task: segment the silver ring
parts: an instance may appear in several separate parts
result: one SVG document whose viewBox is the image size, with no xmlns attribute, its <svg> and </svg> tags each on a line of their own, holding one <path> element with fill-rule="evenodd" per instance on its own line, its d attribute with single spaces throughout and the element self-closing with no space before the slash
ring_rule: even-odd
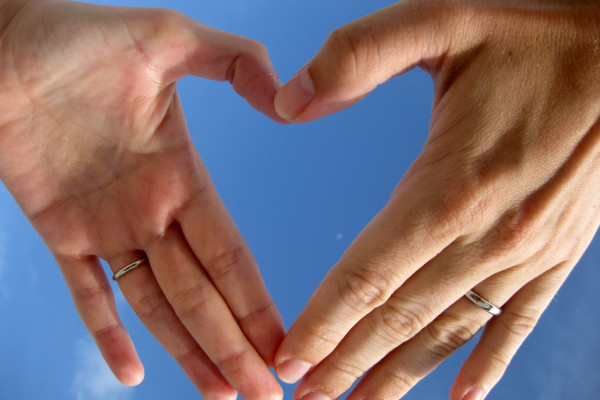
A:
<svg viewBox="0 0 600 400">
<path fill-rule="evenodd" d="M 481 297 L 474 292 L 470 290 L 465 296 L 475 304 L 482 308 L 484 310 L 496 316 L 501 314 L 502 310 Z"/>
<path fill-rule="evenodd" d="M 128 265 L 115 273 L 112 278 L 115 282 L 116 281 L 125 274 L 130 271 L 147 262 L 149 258 L 145 257 L 144 257 Z"/>
</svg>

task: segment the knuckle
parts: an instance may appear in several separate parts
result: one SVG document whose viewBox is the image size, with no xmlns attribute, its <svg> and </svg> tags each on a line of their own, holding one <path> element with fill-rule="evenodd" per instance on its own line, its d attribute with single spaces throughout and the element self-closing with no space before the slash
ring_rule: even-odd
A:
<svg viewBox="0 0 600 400">
<path fill-rule="evenodd" d="M 502 316 L 498 319 L 502 324 L 504 329 L 510 333 L 518 338 L 527 337 L 533 330 L 537 322 L 536 318 L 529 316 L 523 313 L 520 313 L 508 310 L 505 310 Z"/>
<path fill-rule="evenodd" d="M 206 307 L 208 301 L 207 290 L 207 286 L 210 284 L 206 281 L 201 281 L 186 289 L 183 289 L 174 294 L 170 301 L 176 313 L 182 321 L 190 320 Z"/>
<path fill-rule="evenodd" d="M 318 323 L 314 324 L 301 331 L 291 329 L 289 336 L 292 344 L 290 347 L 294 358 L 304 360 L 312 365 L 316 365 L 322 362 L 338 346 L 345 336 L 346 332 L 338 328 L 330 322 L 323 319 L 319 319 Z"/>
<path fill-rule="evenodd" d="M 508 367 L 509 366 L 511 357 L 506 358 L 506 355 L 502 354 L 499 352 L 495 350 L 491 350 L 488 355 L 489 359 L 493 365 L 494 363 L 495 365 L 495 370 L 500 371 L 505 371 Z"/>
<path fill-rule="evenodd" d="M 154 318 L 160 314 L 165 310 L 169 308 L 169 306 L 162 292 L 157 290 L 151 292 L 144 295 L 133 304 L 132 307 L 140 319 L 140 320 L 145 321 Z"/>
<path fill-rule="evenodd" d="M 264 65 L 265 61 L 270 59 L 267 47 L 263 44 L 250 38 L 239 37 L 241 51 L 237 56 L 232 59 L 226 72 L 225 79 L 233 85 L 236 86 L 237 82 L 236 78 L 238 71 L 253 71 L 257 66 Z"/>
<path fill-rule="evenodd" d="M 423 325 L 417 312 L 404 307 L 394 307 L 386 305 L 376 310 L 375 318 L 371 320 L 371 328 L 376 334 L 387 342 L 394 344 L 399 344 L 412 337 L 421 329 Z"/>
<path fill-rule="evenodd" d="M 248 38 L 243 38 L 244 42 L 244 50 L 245 48 L 248 53 L 261 57 L 268 56 L 268 50 L 266 46 L 262 43 L 252 39 Z"/>
<path fill-rule="evenodd" d="M 441 358 L 446 358 L 456 350 L 464 345 L 474 337 L 482 326 L 475 321 L 459 321 L 449 324 L 438 322 L 430 324 L 427 329 L 428 347 L 430 352 Z"/>
<path fill-rule="evenodd" d="M 94 339 L 98 342 L 103 342 L 110 341 L 110 339 L 117 337 L 124 331 L 124 327 L 119 324 L 114 324 L 92 331 L 90 333 Z"/>
<path fill-rule="evenodd" d="M 328 326 L 324 326 L 317 329 L 311 329 L 307 334 L 313 343 L 326 346 L 333 349 L 337 346 L 344 336 L 344 334 L 336 331 Z M 309 361 L 313 361 L 312 357 Z"/>
<path fill-rule="evenodd" d="M 340 383 L 348 382 L 351 384 L 361 377 L 364 372 L 363 370 L 350 360 L 347 360 L 341 357 L 338 352 L 334 352 L 331 356 L 329 360 L 329 364 L 333 370 L 337 386 L 340 386 Z"/>
<path fill-rule="evenodd" d="M 152 23 L 156 32 L 165 36 L 181 31 L 182 27 L 188 26 L 189 19 L 186 15 L 174 9 L 162 8 L 151 8 L 146 10 L 148 17 L 146 20 Z"/>
<path fill-rule="evenodd" d="M 137 43 L 142 43 L 149 38 L 157 38 L 162 41 L 172 42 L 176 38 L 181 37 L 182 33 L 187 31 L 183 29 L 189 25 L 189 19 L 182 13 L 172 9 L 158 8 L 146 8 L 134 17 L 137 18 L 135 28 Z"/>
<path fill-rule="evenodd" d="M 187 366 L 188 364 L 193 363 L 195 359 L 202 358 L 202 354 L 199 347 L 192 348 L 187 348 L 179 354 L 174 354 L 174 358 L 179 364 L 183 366 Z"/>
<path fill-rule="evenodd" d="M 76 304 L 79 304 L 87 306 L 90 305 L 94 306 L 98 304 L 103 304 L 106 302 L 106 298 L 112 296 L 112 290 L 109 283 L 106 282 L 98 286 L 83 288 L 73 292 L 73 298 Z"/>
<path fill-rule="evenodd" d="M 237 91 L 243 83 L 244 78 L 247 74 L 256 75 L 256 71 L 260 71 L 266 68 L 269 69 L 270 61 L 269 53 L 267 47 L 263 44 L 252 39 L 236 36 L 239 50 L 235 56 L 230 59 L 225 74 L 224 79 L 228 81 Z"/>
<path fill-rule="evenodd" d="M 410 376 L 394 370 L 390 368 L 387 368 L 384 373 L 386 386 L 391 387 L 388 391 L 394 394 L 394 399 L 401 397 L 402 395 L 406 393 L 419 382 L 419 378 L 414 376 Z"/>
<path fill-rule="evenodd" d="M 309 327 L 306 331 L 302 333 L 301 341 L 303 345 L 297 348 L 302 349 L 300 354 L 296 355 L 300 358 L 310 362 L 313 364 L 317 364 L 325 358 L 326 354 L 328 354 L 336 348 L 344 337 L 346 333 L 336 330 L 335 328 L 331 323 L 331 321 L 323 321 L 322 323 Z M 314 351 L 309 351 L 305 349 L 311 349 Z"/>
<path fill-rule="evenodd" d="M 345 54 L 354 53 L 356 49 L 355 44 L 357 40 L 357 36 L 354 29 L 352 29 L 351 25 L 345 25 L 336 29 L 330 33 L 325 42 L 325 48 L 331 52 L 336 53 L 341 56 Z M 343 57 L 338 57 L 338 60 L 342 58 Z"/>
<path fill-rule="evenodd" d="M 246 248 L 240 246 L 230 249 L 218 254 L 206 261 L 203 265 L 209 273 L 213 281 L 219 281 L 229 276 L 238 269 L 246 258 L 247 254 Z"/>
<path fill-rule="evenodd" d="M 178 206 L 170 212 L 174 220 L 180 221 L 186 218 L 186 214 L 195 210 L 195 209 L 208 207 L 214 204 L 214 192 L 209 180 L 205 179 L 208 173 L 204 164 L 200 162 L 196 163 L 191 163 L 181 168 L 192 169 L 198 172 L 199 179 L 196 179 L 196 187 L 188 194 L 186 199 L 180 202 Z M 156 233 L 163 233 L 160 230 Z M 185 149 L 186 153 L 188 150 L 186 147 Z M 178 189 L 182 186 L 175 188 Z"/>
<path fill-rule="evenodd" d="M 242 316 L 238 316 L 238 323 L 242 328 L 255 326 L 258 324 L 262 324 L 266 318 L 272 317 L 273 313 L 277 313 L 277 309 L 274 303 L 270 302 L 270 303 L 255 309 L 247 314 Z"/>
<path fill-rule="evenodd" d="M 245 358 L 249 357 L 249 349 L 243 349 L 243 350 L 236 352 L 230 354 L 220 359 L 215 360 L 215 364 L 219 370 L 226 376 L 238 376 L 242 373 L 245 373 L 244 366 L 248 364 L 245 362 Z"/>
<path fill-rule="evenodd" d="M 536 214 L 528 211 L 519 209 L 509 212 L 500 220 L 495 229 L 494 241 L 496 249 L 501 252 L 512 254 L 533 245 L 537 242 L 537 238 L 540 231 L 539 226 L 539 222 Z"/>
<path fill-rule="evenodd" d="M 338 28 L 331 33 L 326 40 L 324 46 L 324 51 L 331 57 L 332 55 L 336 64 L 335 66 L 339 72 L 339 76 L 348 76 L 354 78 L 363 78 L 372 75 L 372 71 L 381 64 L 381 56 L 377 38 L 374 35 L 370 26 L 364 23 L 354 22 Z"/>
<path fill-rule="evenodd" d="M 350 271 L 343 274 L 342 279 L 338 280 L 338 286 L 340 298 L 344 301 L 349 308 L 362 313 L 368 312 L 384 303 L 387 299 L 387 295 L 389 282 L 377 273 L 363 270 Z"/>
</svg>

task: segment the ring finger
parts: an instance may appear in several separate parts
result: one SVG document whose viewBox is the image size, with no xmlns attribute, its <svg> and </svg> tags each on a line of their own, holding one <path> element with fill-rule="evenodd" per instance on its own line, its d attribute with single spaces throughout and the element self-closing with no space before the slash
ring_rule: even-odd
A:
<svg viewBox="0 0 600 400">
<path fill-rule="evenodd" d="M 384 358 L 387 354 L 411 339 L 451 306 L 468 291 L 489 276 L 490 267 L 485 261 L 469 262 L 477 257 L 473 254 L 465 255 L 464 245 L 456 242 L 416 272 L 382 305 L 375 309 L 354 326 L 333 352 L 306 375 L 296 389 L 294 398 L 301 398 L 310 393 L 315 391 L 330 398 L 337 398 L 349 388 L 368 370 Z"/>
<path fill-rule="evenodd" d="M 515 352 L 530 332 L 547 304 L 546 300 L 548 296 L 552 297 L 560 285 L 553 286 L 552 294 L 547 292 L 538 297 L 540 285 L 547 287 L 549 281 L 554 282 L 558 266 L 522 287 L 524 274 L 518 270 L 524 267 L 518 267 L 491 277 L 477 286 L 476 291 L 494 304 L 499 305 L 506 303 L 500 316 L 494 316 L 475 305 L 470 301 L 463 297 L 411 340 L 392 352 L 364 376 L 362 380 L 348 397 L 349 400 L 364 398 L 397 399 L 403 396 L 420 380 L 428 374 L 457 349 L 473 338 L 484 325 L 488 323 L 478 347 L 491 335 L 501 327 L 508 327 L 508 331 L 503 329 L 503 338 L 491 354 L 487 346 L 485 357 L 481 357 L 481 351 L 474 351 L 480 363 L 475 366 L 478 371 L 487 371 L 490 364 L 497 368 L 497 360 L 503 360 L 504 370 Z M 451 400 L 482 400 L 492 385 L 472 385 L 455 389 Z M 527 325 L 527 329 L 514 328 Z M 471 372 L 474 364 L 470 362 Z M 471 384 L 482 382 L 470 381 Z"/>
<path fill-rule="evenodd" d="M 202 395 L 208 398 L 216 397 L 235 398 L 236 392 L 213 364 L 180 321 L 163 293 L 154 276 L 150 265 L 146 264 L 132 270 L 119 278 L 118 283 L 126 299 L 146 327 L 168 352 L 179 364 Z M 136 260 L 141 259 L 143 254 L 133 252 L 109 259 L 109 263 L 113 272 L 119 271 L 125 266 Z"/>
</svg>

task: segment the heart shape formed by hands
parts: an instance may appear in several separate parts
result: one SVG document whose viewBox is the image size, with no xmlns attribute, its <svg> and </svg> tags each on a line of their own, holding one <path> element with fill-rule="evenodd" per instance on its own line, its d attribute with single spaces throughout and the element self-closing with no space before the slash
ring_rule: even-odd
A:
<svg viewBox="0 0 600 400">
<path fill-rule="evenodd" d="M 99 258 L 107 260 L 113 272 L 146 255 L 150 266 L 124 275 L 118 282 L 129 304 L 205 397 L 281 398 L 281 389 L 267 368 L 274 365 L 282 380 L 292 382 L 305 377 L 296 389 L 295 398 L 323 399 L 339 397 L 364 375 L 349 398 L 398 398 L 488 322 L 491 316 L 462 297 L 472 288 L 506 311 L 492 321 L 461 371 L 451 392 L 452 399 L 481 399 L 499 379 L 514 354 L 587 246 L 599 224 L 598 194 L 591 190 L 598 177 L 597 85 L 595 77 L 600 65 L 594 46 L 596 8 L 516 8 L 520 13 L 509 12 L 493 2 L 484 8 L 467 0 L 449 5 L 431 1 L 405 1 L 335 31 L 315 58 L 281 89 L 264 45 L 201 24 L 168 10 L 111 8 L 74 3 L 14 1 L 15 17 L 5 22 L 1 46 L 2 96 L 11 100 L 0 107 L 1 149 L 0 177 L 45 241 L 60 266 L 80 314 L 113 372 L 125 384 L 138 384 L 144 372 L 132 344 L 119 319 Z M 284 340 L 282 321 L 262 281 L 256 262 L 219 198 L 189 136 L 175 84 L 187 74 L 226 81 L 254 107 L 278 122 L 308 122 L 352 105 L 385 80 L 418 65 L 430 72 L 435 82 L 434 116 L 425 148 L 399 184 L 388 204 L 358 237 L 320 285 Z M 481 82 L 484 72 L 497 79 Z"/>
</svg>

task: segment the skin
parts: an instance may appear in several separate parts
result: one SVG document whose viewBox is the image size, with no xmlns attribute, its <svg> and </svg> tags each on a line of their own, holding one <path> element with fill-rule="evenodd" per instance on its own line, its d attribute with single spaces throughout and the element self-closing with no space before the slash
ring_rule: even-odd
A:
<svg viewBox="0 0 600 400">
<path fill-rule="evenodd" d="M 190 138 L 176 87 L 177 80 L 190 74 L 209 79 L 226 81 L 255 108 L 278 121 L 272 102 L 279 83 L 264 47 L 256 42 L 208 27 L 170 10 L 118 8 L 71 2 L 34 0 L 0 2 L 0 178 L 43 239 L 59 265 L 79 313 L 115 376 L 125 385 L 137 385 L 143 378 L 143 368 L 132 343 L 117 314 L 112 292 L 99 260 L 107 260 L 113 273 L 146 254 L 150 261 L 117 280 L 124 296 L 146 326 L 178 363 L 206 399 L 230 399 L 239 394 L 247 399 L 282 399 L 282 390 L 268 368 L 285 333 L 280 316 L 266 290 L 253 257 L 223 205 Z"/>
<path fill-rule="evenodd" d="M 276 94 L 275 110 L 288 121 L 300 123 L 314 120 L 355 104 L 376 86 L 417 65 L 431 74 L 435 91 L 429 135 L 421 153 L 392 194 L 386 206 L 359 235 L 317 289 L 284 340 L 276 355 L 276 371 L 285 382 L 300 380 L 293 398 L 310 400 L 340 397 L 359 380 L 347 399 L 397 399 L 485 326 L 482 337 L 460 370 L 450 391 L 450 400 L 481 400 L 498 382 L 512 358 L 583 253 L 600 224 L 600 80 L 600 7 L 596 2 L 550 1 L 406 0 L 333 31 L 317 55 Z M 495 318 L 463 297 L 470 289 L 504 310 Z"/>
</svg>

